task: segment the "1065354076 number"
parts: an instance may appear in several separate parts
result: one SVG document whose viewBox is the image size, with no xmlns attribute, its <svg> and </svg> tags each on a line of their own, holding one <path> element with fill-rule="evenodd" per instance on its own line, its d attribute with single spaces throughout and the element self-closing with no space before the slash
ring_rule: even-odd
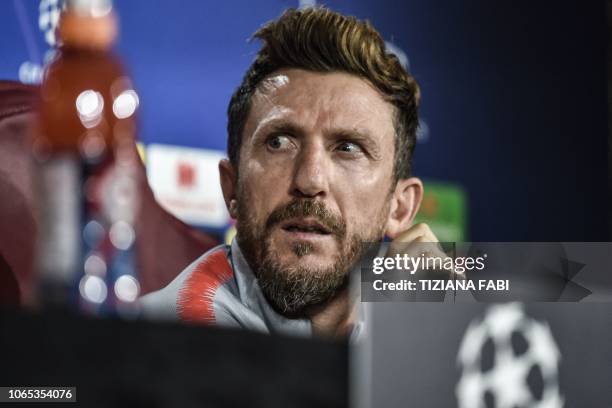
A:
<svg viewBox="0 0 612 408">
<path fill-rule="evenodd" d="M 76 402 L 76 387 L 0 387 L 0 402 L 46 402 Z"/>
</svg>

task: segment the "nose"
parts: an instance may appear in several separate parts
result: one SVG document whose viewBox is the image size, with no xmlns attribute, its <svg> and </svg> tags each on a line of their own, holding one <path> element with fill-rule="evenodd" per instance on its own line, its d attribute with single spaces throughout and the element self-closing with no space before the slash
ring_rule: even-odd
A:
<svg viewBox="0 0 612 408">
<path fill-rule="evenodd" d="M 292 183 L 291 194 L 296 197 L 301 198 L 323 198 L 327 195 L 329 187 L 329 168 L 327 155 L 323 146 L 318 146 L 315 144 L 307 144 L 296 158 Z"/>
</svg>

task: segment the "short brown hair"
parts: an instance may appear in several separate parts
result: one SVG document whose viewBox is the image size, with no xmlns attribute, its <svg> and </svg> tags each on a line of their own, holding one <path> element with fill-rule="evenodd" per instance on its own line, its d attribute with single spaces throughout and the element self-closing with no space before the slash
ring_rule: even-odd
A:
<svg viewBox="0 0 612 408">
<path fill-rule="evenodd" d="M 316 72 L 346 72 L 367 80 L 395 107 L 394 127 L 396 131 L 394 161 L 394 179 L 409 178 L 411 171 L 411 162 L 416 140 L 416 132 L 418 125 L 419 88 L 414 78 L 404 69 L 395 55 L 386 52 L 384 40 L 369 22 L 346 16 L 321 7 L 298 10 L 292 8 L 284 12 L 278 19 L 268 23 L 254 33 L 253 37 L 264 42 L 255 60 L 246 72 L 241 84 L 233 94 L 228 109 L 228 153 L 231 163 L 238 168 L 242 135 L 250 109 L 252 97 L 261 81 L 274 72 L 282 68 L 298 68 Z"/>
</svg>

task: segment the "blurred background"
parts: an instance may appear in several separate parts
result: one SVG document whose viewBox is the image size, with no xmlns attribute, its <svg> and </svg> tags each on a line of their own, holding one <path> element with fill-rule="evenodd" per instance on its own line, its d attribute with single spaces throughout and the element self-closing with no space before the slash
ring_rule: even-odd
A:
<svg viewBox="0 0 612 408">
<path fill-rule="evenodd" d="M 427 192 L 419 218 L 430 222 L 441 240 L 501 241 L 611 241 L 611 177 L 608 94 L 609 75 L 610 4 L 606 1 L 451 1 L 331 0 L 323 3 L 332 9 L 369 20 L 381 31 L 389 46 L 417 78 L 422 90 L 421 123 L 415 157 L 414 173 L 425 180 Z M 262 0 L 229 0 L 225 2 L 134 0 L 114 2 L 120 21 L 120 37 L 116 47 L 136 85 L 140 103 L 140 141 L 150 183 L 159 203 L 182 220 L 223 240 L 232 235 L 232 227 L 221 198 L 217 169 L 218 160 L 226 155 L 226 105 L 259 47 L 247 40 L 260 25 L 280 15 L 285 8 L 315 5 L 316 1 Z M 45 62 L 51 58 L 55 44 L 54 30 L 63 0 L 4 0 L 0 5 L 0 78 L 32 83 L 40 82 Z"/>
</svg>

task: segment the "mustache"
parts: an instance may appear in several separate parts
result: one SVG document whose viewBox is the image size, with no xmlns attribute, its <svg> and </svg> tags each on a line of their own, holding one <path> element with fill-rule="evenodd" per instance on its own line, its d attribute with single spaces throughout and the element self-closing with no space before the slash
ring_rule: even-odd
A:
<svg viewBox="0 0 612 408">
<path fill-rule="evenodd" d="M 312 217 L 329 229 L 333 235 L 340 237 L 344 237 L 346 233 L 346 224 L 341 218 L 332 212 L 321 202 L 310 199 L 295 199 L 287 204 L 279 207 L 272 212 L 268 218 L 265 226 L 266 232 L 276 225 L 286 220 L 294 218 L 299 218 Z"/>
</svg>

